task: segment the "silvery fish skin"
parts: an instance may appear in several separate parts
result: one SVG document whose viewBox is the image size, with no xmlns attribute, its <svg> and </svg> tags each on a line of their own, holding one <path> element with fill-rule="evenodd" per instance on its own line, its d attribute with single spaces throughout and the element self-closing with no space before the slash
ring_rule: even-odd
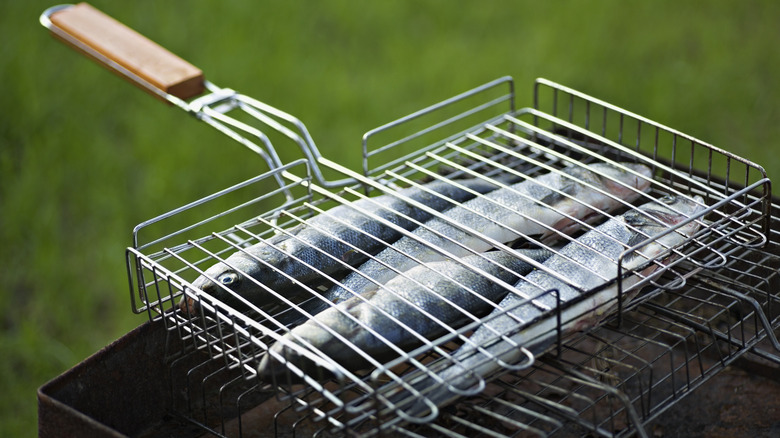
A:
<svg viewBox="0 0 780 438">
<path fill-rule="evenodd" d="M 552 234 L 549 227 L 569 234 L 579 228 L 580 224 L 566 215 L 585 221 L 594 214 L 594 209 L 609 212 L 635 200 L 649 188 L 652 175 L 651 168 L 641 164 L 621 163 L 622 168 L 602 162 L 581 167 L 568 167 L 560 173 L 552 172 L 505 187 L 475 198 L 447 211 L 445 219 L 435 217 L 413 231 L 414 237 L 405 236 L 359 267 L 359 271 L 349 274 L 343 281 L 326 292 L 325 296 L 332 302 L 339 302 L 355 295 L 370 292 L 391 279 L 398 273 L 412 268 L 420 262 L 430 262 L 444 259 L 449 256 L 457 257 L 487 251 L 493 244 L 459 227 L 465 226 L 502 243 L 507 243 L 524 236 Z M 328 307 L 327 303 L 316 301 L 306 311 L 316 313 Z M 444 249 L 449 255 L 444 255 L 434 248 Z"/>
<path fill-rule="evenodd" d="M 535 356 L 542 353 L 555 341 L 557 316 L 555 311 L 556 299 L 553 294 L 546 294 L 529 302 L 528 298 L 537 297 L 544 291 L 557 289 L 562 303 L 572 300 L 573 305 L 564 308 L 561 314 L 564 334 L 591 327 L 610 313 L 617 304 L 617 284 L 584 296 L 581 292 L 592 290 L 617 277 L 617 257 L 625 250 L 665 231 L 700 213 L 705 208 L 701 196 L 694 199 L 683 197 L 669 197 L 642 206 L 610 220 L 567 245 L 543 264 L 544 269 L 534 271 L 519 282 L 516 291 L 507 295 L 499 306 L 452 356 L 453 364 L 438 373 L 438 380 L 426 375 L 418 379 L 412 378 L 412 385 L 424 394 L 428 402 L 440 407 L 449 403 L 458 397 L 449 387 L 462 393 L 476 386 L 480 379 L 488 378 L 502 367 L 497 360 L 509 364 L 520 362 L 526 357 L 522 346 Z M 681 244 L 698 230 L 699 224 L 693 221 L 660 238 L 623 259 L 623 267 L 627 270 L 639 268 L 671 247 Z M 424 402 L 407 397 L 413 405 L 402 409 L 409 415 L 418 416 L 430 409 Z M 641 279 L 639 273 L 622 279 L 623 290 L 627 291 Z M 510 342 L 506 338 L 496 339 L 501 334 L 508 334 L 519 325 L 535 321 L 522 331 L 510 336 Z M 640 273 L 644 279 L 658 268 L 658 264 L 652 263 Z M 623 296 L 624 304 L 638 291 Z"/>
<path fill-rule="evenodd" d="M 430 218 L 430 214 L 414 207 L 398 196 L 382 195 L 337 206 L 309 219 L 307 224 L 302 224 L 230 255 L 226 260 L 210 267 L 192 285 L 230 305 L 243 307 L 236 295 L 259 307 L 275 299 L 260 283 L 282 294 L 296 287 L 295 280 L 306 283 L 322 277 L 318 271 L 331 275 L 363 262 L 367 258 L 355 247 L 373 255 L 400 237 L 401 233 L 370 216 L 375 215 L 406 229 L 411 229 Z M 441 211 L 474 197 L 475 193 L 485 193 L 498 188 L 494 182 L 483 178 L 453 180 L 467 189 L 446 181 L 437 180 L 424 185 L 430 192 L 416 186 L 399 190 L 399 194 L 424 204 L 435 210 Z M 194 304 L 190 299 L 182 301 L 181 309 L 194 311 Z"/>
<path fill-rule="evenodd" d="M 493 279 L 512 285 L 533 268 L 528 259 L 541 263 L 551 255 L 551 251 L 540 249 L 523 249 L 511 252 L 495 251 L 468 256 L 458 260 L 445 260 L 417 266 L 391 280 L 382 288 L 361 297 L 354 297 L 316 315 L 284 336 L 284 340 L 273 345 L 272 350 L 311 374 L 314 366 L 296 352 L 305 345 L 310 345 L 348 370 L 353 371 L 369 367 L 370 363 L 357 349 L 380 363 L 398 356 L 399 351 L 408 351 L 422 344 L 422 339 L 435 339 L 447 333 L 447 327 L 459 327 L 488 313 L 508 292 L 510 286 L 500 284 Z M 284 367 L 266 355 L 259 367 L 259 374 L 267 379 L 284 371 Z M 288 343 L 296 344 L 295 348 L 288 347 Z M 339 336 L 343 337 L 348 342 L 342 342 Z"/>
</svg>

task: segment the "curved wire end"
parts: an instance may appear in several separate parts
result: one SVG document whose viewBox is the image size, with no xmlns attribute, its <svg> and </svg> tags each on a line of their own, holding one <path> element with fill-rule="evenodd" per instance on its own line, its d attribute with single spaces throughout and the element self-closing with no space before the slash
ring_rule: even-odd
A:
<svg viewBox="0 0 780 438">
<path fill-rule="evenodd" d="M 396 414 L 404 421 L 409 423 L 418 424 L 425 424 L 430 422 L 437 418 L 439 414 L 439 407 L 429 399 L 426 397 L 419 401 L 424 402 L 430 412 L 430 413 L 422 417 L 417 416 L 408 414 L 402 409 L 396 409 Z M 415 403 L 415 408 L 417 405 Z"/>
<path fill-rule="evenodd" d="M 48 8 L 43 12 L 39 18 L 40 23 L 45 27 L 49 29 L 53 26 L 50 17 L 55 13 L 61 10 L 64 10 L 74 5 L 70 4 L 61 4 L 63 5 L 58 5 Z"/>
<path fill-rule="evenodd" d="M 472 387 L 465 389 L 461 389 L 451 384 L 447 384 L 447 390 L 451 392 L 460 396 L 464 396 L 468 397 L 470 396 L 474 396 L 480 393 L 485 389 L 486 385 L 486 380 L 480 377 L 477 377 L 478 383 L 476 387 Z"/>
<path fill-rule="evenodd" d="M 507 369 L 511 371 L 519 371 L 524 370 L 532 366 L 535 362 L 535 355 L 531 351 L 524 347 L 519 347 L 521 351 L 528 359 L 527 361 L 522 361 L 515 364 L 511 364 L 504 361 L 497 357 L 494 360 L 503 368 Z"/>
</svg>

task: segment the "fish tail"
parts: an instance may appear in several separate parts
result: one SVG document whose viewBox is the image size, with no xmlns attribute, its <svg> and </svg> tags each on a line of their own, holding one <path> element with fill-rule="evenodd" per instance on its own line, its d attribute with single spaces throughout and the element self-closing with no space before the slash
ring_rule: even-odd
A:
<svg viewBox="0 0 780 438">
<path fill-rule="evenodd" d="M 394 384 L 394 393 L 387 399 L 389 408 L 399 412 L 401 416 L 421 422 L 427 422 L 437 417 L 441 409 L 463 397 L 473 396 L 481 393 L 491 375 L 500 369 L 506 367 L 517 370 L 529 368 L 535 361 L 535 357 L 554 343 L 555 337 L 549 337 L 528 348 L 521 347 L 514 342 L 499 341 L 482 351 L 472 346 L 465 345 L 453 354 L 451 359 L 417 372 L 418 375 L 411 375 L 404 378 L 405 383 L 399 386 Z"/>
<path fill-rule="evenodd" d="M 468 355 L 463 351 L 459 351 L 454 357 L 461 356 L 464 360 L 456 361 L 452 359 L 443 362 L 438 366 L 432 365 L 409 376 L 405 376 L 404 381 L 401 385 L 395 384 L 384 395 L 388 409 L 411 421 L 420 422 L 431 421 L 439 415 L 441 409 L 463 397 L 480 393 L 484 389 L 485 381 L 482 376 L 498 366 L 492 359 L 477 350 L 473 350 L 473 354 Z"/>
<path fill-rule="evenodd" d="M 384 395 L 386 407 L 401 417 L 413 422 L 426 422 L 434 419 L 439 416 L 440 409 L 445 407 L 455 401 L 462 396 L 461 392 L 467 392 L 469 387 L 476 383 L 478 384 L 477 379 L 467 377 L 468 371 L 457 366 L 457 370 L 461 373 L 458 378 L 448 381 L 447 374 L 451 374 L 455 367 L 449 367 L 440 375 L 431 374 L 431 371 L 420 371 L 421 376 L 411 379 L 404 379 L 410 381 L 400 386 L 395 386 Z M 457 391 L 452 390 L 457 387 Z"/>
</svg>

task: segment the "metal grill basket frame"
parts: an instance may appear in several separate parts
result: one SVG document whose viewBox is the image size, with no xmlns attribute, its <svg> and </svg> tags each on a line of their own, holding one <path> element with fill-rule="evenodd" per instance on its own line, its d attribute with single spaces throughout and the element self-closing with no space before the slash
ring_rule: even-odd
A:
<svg viewBox="0 0 780 438">
<path fill-rule="evenodd" d="M 711 161 L 724 160 L 729 178 L 721 179 L 709 169 L 703 172 L 694 164 L 694 157 L 688 163 L 671 160 L 668 164 L 659 162 L 657 166 L 669 175 L 669 187 L 682 193 L 695 193 L 704 196 L 711 203 L 709 211 L 728 211 L 731 215 L 721 214 L 722 224 L 720 229 L 713 226 L 707 232 L 717 234 L 714 240 L 733 252 L 737 248 L 758 251 L 769 243 L 769 215 L 764 213 L 769 209 L 771 196 L 769 182 L 760 166 L 686 135 L 580 93 L 568 94 L 571 90 L 540 78 L 536 83 L 535 106 L 540 107 L 539 87 L 550 87 L 557 96 L 566 95 L 569 100 L 579 99 L 588 109 L 603 105 L 601 109 L 615 114 L 621 127 L 633 121 L 639 133 L 651 126 L 656 140 L 663 135 L 671 135 L 675 157 L 683 142 L 690 148 L 684 156 L 695 157 L 702 152 Z M 208 352 L 214 360 L 224 360 L 226 367 L 240 369 L 247 382 L 253 382 L 257 358 L 271 345 L 264 337 L 270 334 L 256 322 L 242 320 L 242 314 L 197 292 L 204 309 L 197 322 L 163 312 L 159 314 L 150 313 L 150 317 L 167 319 L 170 328 L 198 349 Z M 368 400 L 377 388 L 381 373 L 375 372 L 373 376 L 350 376 L 334 390 L 310 375 L 302 391 L 278 382 L 280 393 L 294 407 L 309 411 L 314 419 L 324 420 L 336 430 L 370 433 L 387 429 L 409 432 L 397 422 L 400 416 L 377 421 L 364 403 L 354 404 L 350 399 Z M 475 129 L 483 131 L 496 120 L 518 120 L 523 117 L 552 122 L 565 128 L 592 135 L 588 129 L 574 124 L 574 104 L 568 103 L 568 122 L 534 108 L 525 108 L 493 118 L 474 128 L 446 136 L 426 149 L 402 156 L 374 168 L 366 165 L 362 175 L 322 158 L 318 163 L 330 166 L 357 182 L 346 191 L 354 196 L 368 187 L 385 191 L 388 183 L 397 184 L 407 181 L 408 175 L 432 167 L 431 156 L 436 163 L 457 164 L 451 159 L 458 156 L 451 151 L 446 160 L 439 153 L 459 138 L 479 138 L 472 133 Z M 141 250 L 128 248 L 128 267 L 132 266 L 140 260 L 154 270 L 151 277 L 156 280 L 135 281 L 133 286 L 142 297 L 149 290 L 167 290 L 167 302 L 173 304 L 183 292 L 191 289 L 187 281 L 168 271 Z M 448 105 L 456 104 L 460 99 L 450 99 L 376 130 L 370 131 L 364 137 L 364 149 L 373 136 L 385 129 L 398 129 L 417 116 L 427 116 Z M 624 145 L 627 134 L 618 130 L 618 141 L 601 140 L 613 148 L 609 152 L 619 154 L 633 154 L 645 147 L 639 134 L 632 148 Z M 679 277 L 684 278 L 711 265 L 723 264 L 726 256 L 716 252 L 704 261 L 691 263 L 692 258 L 685 259 L 689 266 L 683 268 Z M 644 422 L 656 417 L 656 410 L 640 410 L 634 413 L 628 404 L 624 411 L 630 411 L 630 429 L 639 430 Z M 327 193 L 309 176 L 302 178 L 284 169 L 281 174 L 295 183 L 305 185 L 310 193 Z M 461 99 L 470 98 L 499 84 L 511 84 L 511 78 L 505 77 L 457 96 Z M 659 159 L 658 144 L 652 144 L 652 152 L 645 156 L 654 163 Z M 395 141 L 377 148 L 385 153 L 405 142 Z M 538 129 L 532 131 L 538 138 L 555 135 L 550 131 Z M 155 293 L 147 301 L 156 305 L 166 301 Z M 535 127 L 526 123 L 516 123 L 514 129 L 526 128 Z M 619 318 L 639 305 L 618 311 Z M 513 94 L 506 99 L 489 99 L 502 102 L 515 100 Z M 734 212 L 739 213 L 736 227 L 731 218 Z M 225 230 L 211 235 L 229 235 L 232 230 Z M 374 158 L 370 152 L 366 152 L 364 163 Z M 279 209 L 270 209 L 267 216 L 272 218 Z M 401 139 L 417 139 L 416 132 Z M 187 286 L 170 288 L 171 278 L 173 283 Z M 456 148 L 458 154 L 463 154 L 468 148 Z M 138 268 L 136 272 L 150 271 L 148 267 Z M 569 368 L 563 375 L 575 373 Z M 438 128 L 449 125 L 444 121 Z M 467 166 L 459 170 L 467 173 Z M 270 178 L 269 173 L 259 179 Z"/>
<path fill-rule="evenodd" d="M 294 116 L 255 99 L 204 80 L 200 71 L 161 48 L 141 41 L 144 51 L 187 73 L 171 80 L 135 63 L 138 53 L 120 46 L 106 48 L 97 29 L 78 21 L 85 17 L 106 24 L 118 41 L 143 38 L 86 4 L 56 6 L 45 11 L 40 22 L 55 35 L 153 95 L 208 124 L 261 157 L 270 171 L 136 226 L 126 257 L 132 310 L 165 327 L 171 341 L 165 355 L 172 376 L 182 371 L 187 381 L 171 391 L 186 391 L 190 400 L 218 388 L 220 410 L 196 407 L 199 403 L 168 407 L 187 421 L 215 435 L 241 434 L 243 417 L 271 402 L 279 419 L 287 412 L 306 412 L 294 425 L 324 433 L 374 435 L 389 432 L 412 436 L 515 435 L 559 436 L 586 433 L 603 436 L 647 435 L 644 427 L 724 368 L 747 354 L 778 364 L 779 298 L 778 202 L 773 202 L 770 182 L 762 166 L 683 133 L 544 78 L 533 83 L 533 106 L 517 109 L 513 78 L 505 76 L 367 132 L 362 139 L 362 174 L 322 156 L 304 124 Z M 329 208 L 384 195 L 400 199 L 440 220 L 448 216 L 402 194 L 404 186 L 428 190 L 422 182 L 441 181 L 457 185 L 464 176 L 503 184 L 505 175 L 526 179 L 593 162 L 646 164 L 654 176 L 644 200 L 670 195 L 701 198 L 707 208 L 668 230 L 625 248 L 616 261 L 617 276 L 596 289 L 615 287 L 618 293 L 606 304 L 612 316 L 581 332 L 562 333 L 574 301 L 561 302 L 556 290 L 543 290 L 529 301 L 553 294 L 558 301 L 543 317 L 556 319 L 553 350 L 514 365 L 503 363 L 494 376 L 481 376 L 477 391 L 465 391 L 454 406 L 431 405 L 429 416 L 408 415 L 396 395 L 406 393 L 411 401 L 424 399 L 411 382 L 446 365 L 456 344 L 467 341 L 471 330 L 500 314 L 481 318 L 438 337 L 367 370 L 351 370 L 313 349 L 294 344 L 284 337 L 291 328 L 276 319 L 286 307 L 295 308 L 302 303 L 267 288 L 282 304 L 257 305 L 240 296 L 235 304 L 225 302 L 192 284 L 214 263 L 276 235 L 294 236 L 292 229 L 318 215 L 329 215 Z M 257 365 L 274 343 L 287 343 L 320 371 L 311 373 L 284 357 L 276 357 L 286 371 L 270 381 L 259 381 Z M 639 268 L 627 269 L 623 261 L 690 223 L 699 224 L 700 231 Z M 290 279 L 313 297 L 339 279 L 322 272 L 316 284 Z M 277 153 L 280 142 L 300 151 L 302 158 L 284 164 Z M 409 237 L 412 233 L 384 219 L 379 222 Z M 503 252 L 513 251 L 507 244 L 481 237 Z M 178 304 L 188 299 L 198 305 L 191 314 Z M 630 276 L 641 278 L 636 285 L 623 285 Z M 617 214 L 596 209 L 603 220 Z M 538 245 L 551 247 L 532 236 L 522 236 Z M 574 217 L 586 230 L 594 225 Z M 86 33 L 73 32 L 74 23 Z M 511 333 L 525 329 L 521 323 Z"/>
</svg>

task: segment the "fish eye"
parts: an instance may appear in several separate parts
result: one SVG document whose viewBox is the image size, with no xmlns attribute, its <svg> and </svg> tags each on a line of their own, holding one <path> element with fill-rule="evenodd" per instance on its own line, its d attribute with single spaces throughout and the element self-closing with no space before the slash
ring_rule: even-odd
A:
<svg viewBox="0 0 780 438">
<path fill-rule="evenodd" d="M 622 215 L 626 223 L 632 226 L 642 225 L 646 222 L 645 217 L 637 211 L 631 210 Z"/>
<path fill-rule="evenodd" d="M 217 279 L 222 285 L 227 286 L 233 286 L 239 283 L 240 278 L 238 274 L 234 272 L 226 272 L 218 277 Z"/>
<path fill-rule="evenodd" d="M 671 195 L 667 194 L 669 195 L 664 195 L 663 197 L 659 199 L 659 201 L 665 204 L 672 204 L 675 202 L 676 198 L 674 195 Z"/>
</svg>

